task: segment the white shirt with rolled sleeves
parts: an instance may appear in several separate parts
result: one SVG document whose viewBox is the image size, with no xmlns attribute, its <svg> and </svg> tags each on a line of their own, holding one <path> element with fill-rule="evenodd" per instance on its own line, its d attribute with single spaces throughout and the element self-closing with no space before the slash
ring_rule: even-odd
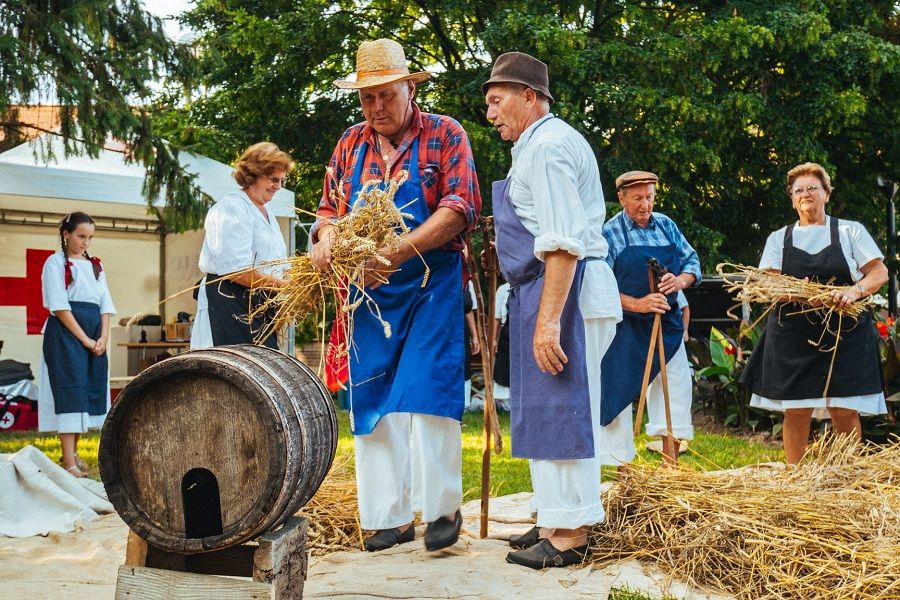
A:
<svg viewBox="0 0 900 600">
<path fill-rule="evenodd" d="M 269 210 L 267 219 L 243 190 L 230 193 L 214 204 L 207 213 L 204 226 L 205 235 L 199 259 L 199 267 L 202 272 L 223 275 L 240 271 L 263 262 L 287 258 L 287 248 L 279 225 L 275 216 Z M 197 311 L 192 329 L 191 349 L 213 346 L 205 284 L 198 289 Z M 271 275 L 280 276 L 283 270 L 281 266 L 258 267 L 261 272 Z"/>
<path fill-rule="evenodd" d="M 512 149 L 511 181 L 509 191 L 515 211 L 528 231 L 535 236 L 534 255 L 542 261 L 544 253 L 562 249 L 581 259 L 588 257 L 602 259 L 587 261 L 582 289 L 579 299 L 580 307 L 584 318 L 623 317 L 615 276 L 605 261 L 609 246 L 601 231 L 605 218 L 605 204 L 595 156 L 585 138 L 562 120 L 548 115 L 525 130 Z"/>
<path fill-rule="evenodd" d="M 564 250 L 578 258 L 597 258 L 586 263 L 579 304 L 585 323 L 585 348 L 596 447 L 598 442 L 600 395 L 600 362 L 615 333 L 615 324 L 623 318 L 616 280 L 605 259 L 609 248 L 601 230 L 605 219 L 605 205 L 595 156 L 585 138 L 562 120 L 549 115 L 528 126 L 512 149 L 509 194 L 515 211 L 525 228 L 535 237 L 534 255 L 542 261 L 546 252 Z M 602 521 L 605 515 L 599 497 L 599 458 L 566 461 L 530 460 L 533 490 L 532 509 L 537 512 L 537 525 L 573 529 Z"/>
</svg>

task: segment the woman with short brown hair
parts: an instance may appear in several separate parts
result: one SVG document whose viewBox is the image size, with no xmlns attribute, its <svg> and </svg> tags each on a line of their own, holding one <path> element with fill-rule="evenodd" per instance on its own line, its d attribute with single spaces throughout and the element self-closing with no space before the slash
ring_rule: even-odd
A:
<svg viewBox="0 0 900 600">
<path fill-rule="evenodd" d="M 770 312 L 765 329 L 740 380 L 753 391 L 751 406 L 784 412 L 783 438 L 787 463 L 798 464 L 805 451 L 813 415 L 831 418 L 835 433 L 861 438 L 860 414 L 884 414 L 886 409 L 882 386 L 879 357 L 870 314 L 866 311 L 857 319 L 830 314 L 827 324 L 805 312 L 808 306 L 784 301 Z M 773 232 L 768 238 L 759 267 L 797 277 L 841 286 L 831 293 L 837 304 L 845 306 L 877 291 L 888 280 L 882 254 L 862 224 L 831 217 L 824 212 L 832 192 L 831 179 L 823 167 L 815 163 L 804 163 L 788 171 L 788 194 L 798 215 L 797 222 Z M 832 350 L 836 343 L 837 351 L 832 365 Z"/>
<path fill-rule="evenodd" d="M 287 250 L 278 221 L 265 206 L 284 185 L 286 175 L 293 165 L 291 157 L 271 142 L 261 142 L 248 147 L 235 163 L 233 176 L 240 187 L 215 203 L 206 216 L 205 235 L 198 266 L 206 274 L 197 295 L 198 306 L 191 337 L 191 348 L 196 348 L 253 342 L 266 326 L 266 320 L 260 316 L 250 320 L 247 313 L 265 299 L 266 290 L 277 289 L 284 285 L 280 270 L 273 267 L 248 269 L 260 263 L 287 258 Z M 273 331 L 264 341 L 265 345 L 277 349 L 277 339 Z"/>
</svg>

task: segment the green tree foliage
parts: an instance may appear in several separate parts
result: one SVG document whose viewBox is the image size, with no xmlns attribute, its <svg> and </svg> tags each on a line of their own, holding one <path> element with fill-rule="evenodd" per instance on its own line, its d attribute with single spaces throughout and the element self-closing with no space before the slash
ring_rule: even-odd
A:
<svg viewBox="0 0 900 600">
<path fill-rule="evenodd" d="M 785 189 L 785 171 L 802 161 L 820 161 L 832 172 L 836 189 L 829 209 L 835 215 L 862 221 L 884 242 L 884 199 L 875 184 L 877 174 L 900 180 L 896 159 L 900 58 L 898 8 L 889 0 L 767 0 L 671 2 L 643 0 L 598 0 L 592 3 L 521 0 L 451 0 L 277 1 L 200 0 L 185 21 L 203 34 L 197 46 L 201 57 L 202 91 L 181 107 L 171 97 L 162 118 L 173 140 L 228 161 L 247 145 L 264 138 L 274 140 L 301 162 L 294 179 L 303 208 L 315 207 L 327 158 L 342 130 L 361 117 L 355 95 L 334 90 L 330 82 L 353 70 L 355 50 L 361 40 L 389 36 L 405 46 L 412 68 L 425 68 L 438 76 L 418 89 L 422 108 L 455 116 L 466 127 L 471 139 L 488 212 L 490 181 L 506 176 L 510 152 L 485 120 L 480 85 L 487 78 L 493 58 L 510 49 L 532 53 L 549 64 L 556 113 L 587 135 L 598 157 L 610 212 L 617 209 L 612 185 L 616 175 L 630 169 L 651 169 L 662 177 L 656 209 L 676 218 L 710 270 L 720 258 L 756 262 L 767 234 L 794 218 Z"/>
<path fill-rule="evenodd" d="M 143 192 L 150 200 L 164 195 L 166 202 L 164 212 L 167 227 L 178 230 L 199 225 L 209 201 L 192 183 L 193 178 L 182 170 L 177 159 L 177 150 L 169 146 L 154 130 L 147 105 L 153 94 L 151 84 L 166 75 L 185 82 L 193 76 L 190 49 L 175 45 L 166 38 L 159 19 L 146 13 L 138 0 L 3 0 L 0 4 L 0 122 L 4 135 L 1 150 L 22 143 L 27 125 L 19 119 L 16 106 L 22 104 L 58 104 L 61 127 L 57 133 L 62 138 L 66 155 L 85 152 L 95 157 L 111 136 L 125 142 L 127 159 L 145 164 L 148 173 Z"/>
</svg>

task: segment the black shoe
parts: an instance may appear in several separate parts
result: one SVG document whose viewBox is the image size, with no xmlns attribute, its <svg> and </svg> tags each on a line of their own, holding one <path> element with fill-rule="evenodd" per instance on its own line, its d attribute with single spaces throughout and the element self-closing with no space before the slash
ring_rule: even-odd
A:
<svg viewBox="0 0 900 600">
<path fill-rule="evenodd" d="M 509 545 L 513 548 L 518 550 L 530 548 L 540 541 L 538 526 L 535 526 L 523 534 L 514 534 L 509 537 Z"/>
<path fill-rule="evenodd" d="M 424 536 L 424 541 L 426 549 L 431 551 L 438 550 L 453 545 L 458 539 L 462 523 L 461 513 L 458 509 L 452 518 L 442 517 L 428 524 Z"/>
<path fill-rule="evenodd" d="M 364 546 L 367 551 L 373 552 L 383 550 L 401 544 L 413 541 L 415 534 L 414 526 L 410 525 L 406 530 L 401 532 L 399 528 L 395 528 L 380 530 L 364 540 Z"/>
<path fill-rule="evenodd" d="M 539 543 L 527 549 L 508 553 L 506 557 L 507 562 L 517 564 L 538 570 L 550 567 L 562 567 L 582 563 L 585 559 L 589 552 L 589 545 L 585 545 L 568 550 L 561 551 L 552 546 L 548 539 L 541 539 Z"/>
</svg>

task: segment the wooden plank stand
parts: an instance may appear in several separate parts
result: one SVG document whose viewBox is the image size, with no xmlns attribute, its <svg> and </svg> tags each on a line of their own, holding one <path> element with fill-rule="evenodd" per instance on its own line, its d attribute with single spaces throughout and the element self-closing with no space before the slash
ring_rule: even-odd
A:
<svg viewBox="0 0 900 600">
<path fill-rule="evenodd" d="M 211 552 L 196 554 L 180 554 L 160 549 L 148 543 L 130 530 L 128 535 L 125 564 L 119 567 L 115 596 L 116 600 L 149 599 L 171 600 L 194 599 L 243 599 L 298 600 L 302 599 L 308 561 L 306 550 L 308 523 L 304 517 L 290 517 L 283 526 L 265 534 L 253 541 Z M 234 579 L 234 577 L 252 577 L 253 581 Z"/>
</svg>

